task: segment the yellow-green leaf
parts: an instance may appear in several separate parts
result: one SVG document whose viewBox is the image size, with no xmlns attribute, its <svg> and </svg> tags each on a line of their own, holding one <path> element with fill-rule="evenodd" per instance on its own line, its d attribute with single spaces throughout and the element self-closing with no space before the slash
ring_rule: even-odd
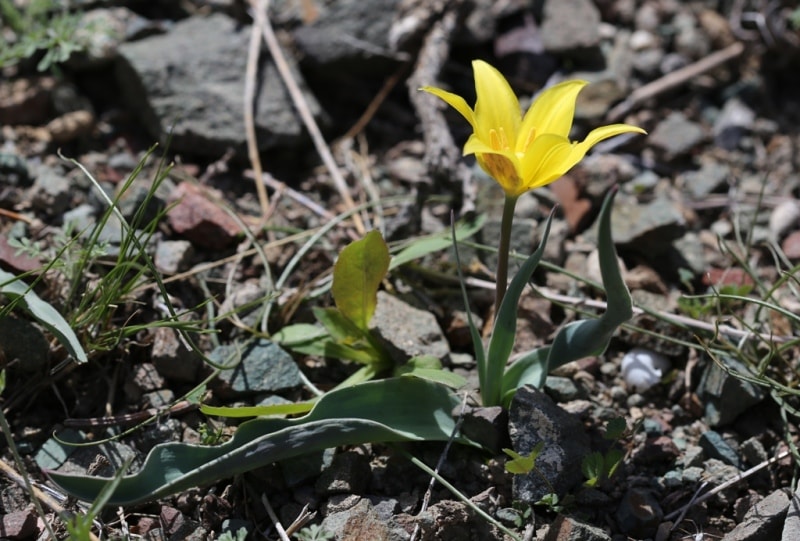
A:
<svg viewBox="0 0 800 541">
<path fill-rule="evenodd" d="M 337 308 L 360 329 L 367 330 L 370 319 L 374 313 L 377 302 L 377 289 L 389 269 L 390 257 L 387 245 L 378 231 L 370 231 L 363 239 L 353 242 L 343 249 L 334 267 L 332 293 Z"/>
</svg>

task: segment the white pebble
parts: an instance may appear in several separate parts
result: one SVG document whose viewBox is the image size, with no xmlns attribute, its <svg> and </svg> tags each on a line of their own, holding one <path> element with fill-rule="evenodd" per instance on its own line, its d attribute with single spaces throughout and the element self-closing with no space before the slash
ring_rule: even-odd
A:
<svg viewBox="0 0 800 541">
<path fill-rule="evenodd" d="M 634 348 L 624 355 L 621 364 L 621 371 L 627 385 L 639 392 L 643 392 L 659 383 L 662 377 L 671 367 L 668 359 L 661 354 L 642 348 Z"/>
<path fill-rule="evenodd" d="M 780 239 L 787 233 L 792 230 L 797 223 L 800 222 L 800 204 L 797 200 L 791 199 L 786 199 L 777 205 L 773 210 L 769 219 L 769 229 L 774 239 Z"/>
</svg>

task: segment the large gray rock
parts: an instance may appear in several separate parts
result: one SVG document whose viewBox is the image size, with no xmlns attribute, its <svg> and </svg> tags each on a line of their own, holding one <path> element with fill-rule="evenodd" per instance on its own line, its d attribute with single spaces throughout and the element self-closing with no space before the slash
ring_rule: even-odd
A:
<svg viewBox="0 0 800 541">
<path fill-rule="evenodd" d="M 583 51 L 597 47 L 600 41 L 600 12 L 591 0 L 546 0 L 543 7 L 541 31 L 542 42 L 545 50 L 554 53 L 571 53 Z"/>
<path fill-rule="evenodd" d="M 235 21 L 219 13 L 205 18 L 193 17 L 177 23 L 169 33 L 122 45 L 119 50 L 117 77 L 127 102 L 154 137 L 165 143 L 170 139 L 170 150 L 192 154 L 222 155 L 229 146 L 243 152 L 246 145 L 243 119 L 245 75 L 250 27 L 239 28 Z M 255 101 L 255 121 L 260 149 L 293 145 L 303 135 L 303 128 L 277 70 L 267 54 L 262 54 Z M 312 95 L 306 94 L 312 113 L 318 117 L 321 109 Z M 304 87 L 303 81 L 298 71 L 294 69 L 294 78 Z"/>
<path fill-rule="evenodd" d="M 214 349 L 209 356 L 214 362 L 224 365 L 230 365 L 241 356 L 239 362 L 234 368 L 220 372 L 219 379 L 225 384 L 220 393 L 229 396 L 238 396 L 268 392 L 275 392 L 300 386 L 302 382 L 299 369 L 291 356 L 277 345 L 263 338 L 244 344 L 221 345 Z"/>
<path fill-rule="evenodd" d="M 540 442 L 544 442 L 544 447 L 535 462 L 536 470 L 524 475 L 515 475 L 513 482 L 513 492 L 514 500 L 534 503 L 553 490 L 562 497 L 582 480 L 581 462 L 591 451 L 588 438 L 579 419 L 555 404 L 545 393 L 530 386 L 523 386 L 517 392 L 511 404 L 509 415 L 509 432 L 513 449 L 521 455 L 526 456 Z"/>
</svg>

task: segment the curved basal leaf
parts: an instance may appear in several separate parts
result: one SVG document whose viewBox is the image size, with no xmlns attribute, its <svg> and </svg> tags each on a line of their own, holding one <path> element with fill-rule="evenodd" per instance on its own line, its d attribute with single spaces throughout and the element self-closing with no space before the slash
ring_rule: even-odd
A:
<svg viewBox="0 0 800 541">
<path fill-rule="evenodd" d="M 19 299 L 19 303 L 42 325 L 52 334 L 56 337 L 74 359 L 79 363 L 84 363 L 88 361 L 87 356 L 74 332 L 67 322 L 51 305 L 44 301 L 25 283 L 13 275 L 0 269 L 0 292 L 13 299 Z"/>
<path fill-rule="evenodd" d="M 531 351 L 513 364 L 504 375 L 503 384 L 504 393 L 502 399 L 507 406 L 517 387 L 528 384 L 541 388 L 549 372 L 566 363 L 586 357 L 602 354 L 608 346 L 611 338 L 619 325 L 629 320 L 633 315 L 631 298 L 620 271 L 611 232 L 610 220 L 616 189 L 613 189 L 605 198 L 599 217 L 598 246 L 601 274 L 607 297 L 607 310 L 600 318 L 573 322 L 561 329 L 551 346 Z"/>
<path fill-rule="evenodd" d="M 388 248 L 380 233 L 374 230 L 367 233 L 363 239 L 351 243 L 342 250 L 334 266 L 331 290 L 336 305 L 343 315 L 364 331 L 368 330 L 369 323 L 377 304 L 377 290 L 389 269 L 390 257 Z"/>
<path fill-rule="evenodd" d="M 167 496 L 191 487 L 204 485 L 288 458 L 336 446 L 376 442 L 449 439 L 455 427 L 451 412 L 459 403 L 458 397 L 443 386 L 412 377 L 403 377 L 365 383 L 331 392 L 321 398 L 309 414 L 298 419 L 256 419 L 242 423 L 230 441 L 218 446 L 205 446 L 177 443 L 159 444 L 150 451 L 141 470 L 135 474 L 124 476 L 109 500 L 109 505 L 128 505 Z M 65 491 L 83 500 L 95 500 L 110 479 L 49 471 L 48 476 Z"/>
</svg>

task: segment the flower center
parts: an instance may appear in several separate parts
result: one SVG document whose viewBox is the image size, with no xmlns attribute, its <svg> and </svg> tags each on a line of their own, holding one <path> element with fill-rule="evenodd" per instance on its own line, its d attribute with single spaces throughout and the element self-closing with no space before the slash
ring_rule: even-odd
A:
<svg viewBox="0 0 800 541">
<path fill-rule="evenodd" d="M 489 143 L 493 150 L 506 151 L 510 149 L 507 137 L 502 126 L 498 128 L 489 130 Z"/>
</svg>

